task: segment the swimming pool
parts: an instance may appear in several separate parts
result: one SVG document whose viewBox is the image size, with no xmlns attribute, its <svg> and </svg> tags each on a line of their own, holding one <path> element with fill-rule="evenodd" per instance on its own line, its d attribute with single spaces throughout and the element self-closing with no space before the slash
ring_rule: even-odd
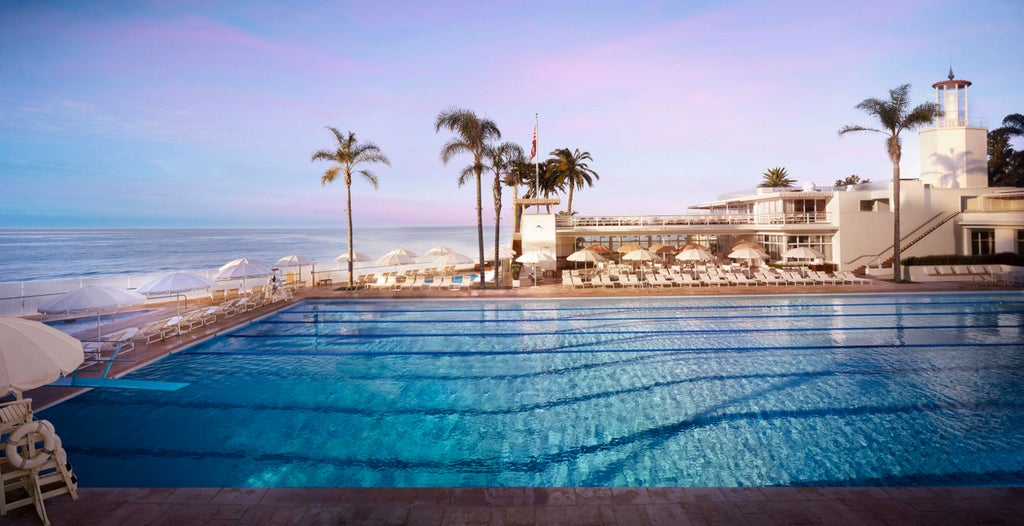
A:
<svg viewBox="0 0 1024 526">
<path fill-rule="evenodd" d="M 577 486 L 681 486 L 1022 485 L 1024 479 L 1024 295 L 1018 293 L 976 294 L 477 300 L 306 301 L 175 354 L 132 374 L 130 378 L 188 382 L 192 385 L 176 393 L 96 389 L 39 414 L 54 422 L 84 486 L 341 487 Z"/>
</svg>

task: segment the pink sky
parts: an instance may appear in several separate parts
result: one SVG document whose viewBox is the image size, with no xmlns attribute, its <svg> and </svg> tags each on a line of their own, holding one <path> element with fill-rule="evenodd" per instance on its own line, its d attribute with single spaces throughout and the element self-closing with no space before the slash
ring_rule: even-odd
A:
<svg viewBox="0 0 1024 526">
<path fill-rule="evenodd" d="M 494 120 L 506 139 L 528 146 L 536 112 L 540 115 L 540 153 L 564 146 L 591 152 L 600 181 L 575 195 L 573 208 L 585 215 L 656 215 L 685 213 L 688 206 L 756 185 L 767 168 L 784 165 L 795 180 L 825 185 L 851 174 L 882 181 L 892 173 L 879 135 L 837 137 L 836 130 L 846 124 L 874 124 L 853 106 L 909 82 L 915 103 L 933 99 L 931 84 L 944 79 L 951 62 L 957 77 L 971 80 L 971 113 L 995 129 L 1006 114 L 1022 112 L 1020 90 L 1024 75 L 1018 41 L 1024 5 L 1017 1 L 968 3 L 949 1 L 837 5 L 818 2 L 639 2 L 377 3 L 327 2 L 286 8 L 275 3 L 189 2 L 17 3 L 0 7 L 0 174 L 7 191 L 0 203 L 0 227 L 153 226 L 334 226 L 343 215 L 344 186 L 321 187 L 318 179 L 328 164 L 310 163 L 310 154 L 332 144 L 326 126 L 334 126 L 380 145 L 393 165 L 372 167 L 382 183 L 378 192 L 359 180 L 353 185 L 355 218 L 362 225 L 474 225 L 474 188 L 455 182 L 468 157 L 442 166 L 438 149 L 451 136 L 433 132 L 434 117 L 447 106 L 466 107 Z M 917 133 L 905 134 L 904 174 L 918 174 Z M 493 221 L 489 185 L 484 190 L 486 224 Z"/>
</svg>

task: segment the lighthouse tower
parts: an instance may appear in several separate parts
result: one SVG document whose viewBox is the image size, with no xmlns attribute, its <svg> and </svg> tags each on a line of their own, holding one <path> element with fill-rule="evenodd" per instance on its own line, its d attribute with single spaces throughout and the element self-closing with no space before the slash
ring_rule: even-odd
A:
<svg viewBox="0 0 1024 526">
<path fill-rule="evenodd" d="M 936 188 L 975 188 L 988 186 L 987 151 L 987 129 L 980 126 L 978 121 L 969 118 L 968 88 L 972 83 L 966 80 L 956 80 L 951 67 L 947 79 L 933 84 L 935 91 L 935 104 L 941 112 L 935 119 L 933 126 L 920 130 L 921 182 Z"/>
</svg>

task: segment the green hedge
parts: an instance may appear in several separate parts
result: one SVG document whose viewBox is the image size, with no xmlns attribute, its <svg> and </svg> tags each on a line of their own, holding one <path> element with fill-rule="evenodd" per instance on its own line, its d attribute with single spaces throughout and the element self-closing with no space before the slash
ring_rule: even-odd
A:
<svg viewBox="0 0 1024 526">
<path fill-rule="evenodd" d="M 1024 266 L 1024 256 L 1017 254 L 1006 252 L 1005 253 L 971 256 L 973 255 L 933 255 L 907 258 L 903 260 L 903 265 L 968 265 L 1001 264 L 1017 266 Z"/>
</svg>

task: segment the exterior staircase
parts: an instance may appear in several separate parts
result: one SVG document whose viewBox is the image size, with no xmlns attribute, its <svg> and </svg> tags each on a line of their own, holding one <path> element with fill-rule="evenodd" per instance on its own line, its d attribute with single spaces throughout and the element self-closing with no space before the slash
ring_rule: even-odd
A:
<svg viewBox="0 0 1024 526">
<path fill-rule="evenodd" d="M 943 215 L 942 213 L 937 214 L 909 233 L 903 236 L 900 244 L 902 252 L 907 250 L 939 228 L 962 213 L 960 210 Z M 880 258 L 888 254 L 888 258 L 881 262 L 881 268 L 891 268 L 893 260 L 892 247 L 888 247 L 877 255 L 866 255 L 858 257 L 854 261 L 861 259 L 868 258 L 869 262 L 877 261 Z M 868 264 L 864 264 L 855 268 L 852 272 L 856 275 L 865 275 Z"/>
</svg>

